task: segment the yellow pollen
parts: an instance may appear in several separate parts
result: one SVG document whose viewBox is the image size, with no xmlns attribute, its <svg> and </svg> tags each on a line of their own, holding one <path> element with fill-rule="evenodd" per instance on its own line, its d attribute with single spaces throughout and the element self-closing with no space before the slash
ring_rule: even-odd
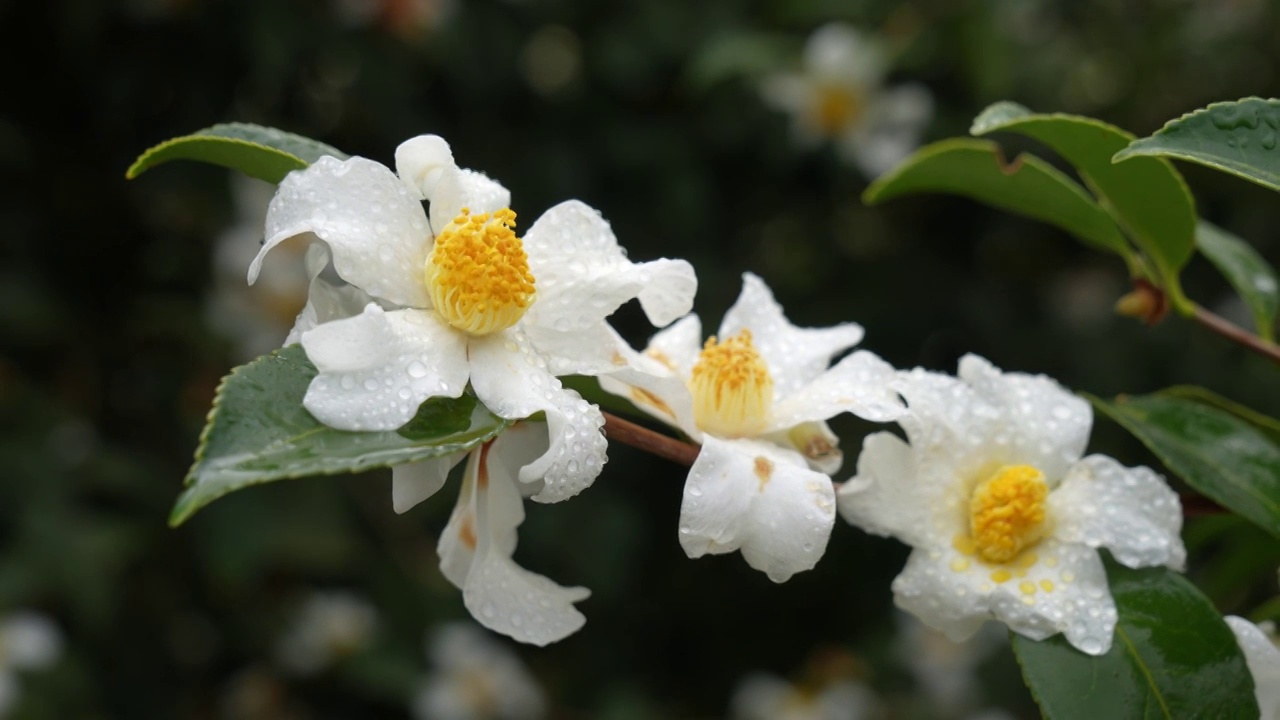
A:
<svg viewBox="0 0 1280 720">
<path fill-rule="evenodd" d="M 1022 550 L 1032 546 L 1046 534 L 1045 500 L 1048 494 L 1048 487 L 1041 472 L 1030 465 L 1005 466 L 976 487 L 970 499 L 970 533 L 979 556 L 991 563 L 1006 563 L 1016 558 Z M 1028 565 L 1035 563 L 1033 554 Z"/>
<path fill-rule="evenodd" d="M 441 317 L 453 327 L 475 336 L 490 334 L 513 326 L 523 315 L 535 298 L 534 280 L 522 242 L 512 229 L 515 225 L 515 212 L 505 208 L 492 213 L 472 214 L 465 208 L 436 238 L 425 267 L 425 281 L 434 307 Z"/>
<path fill-rule="evenodd" d="M 750 331 L 744 329 L 736 336 L 718 344 L 714 336 L 708 339 L 693 369 L 690 387 L 694 402 L 694 419 L 700 429 L 715 436 L 729 438 L 756 436 L 766 430 L 773 393 L 773 382 L 765 362 L 753 345 Z"/>
</svg>

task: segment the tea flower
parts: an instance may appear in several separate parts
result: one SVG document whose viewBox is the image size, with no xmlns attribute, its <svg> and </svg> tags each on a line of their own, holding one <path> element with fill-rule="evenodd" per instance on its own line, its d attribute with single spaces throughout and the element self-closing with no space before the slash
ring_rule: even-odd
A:
<svg viewBox="0 0 1280 720">
<path fill-rule="evenodd" d="M 435 630 L 426 647 L 435 670 L 425 680 L 415 698 L 413 705 L 414 716 L 423 720 L 537 720 L 545 716 L 546 701 L 542 690 L 518 656 L 471 625 L 464 623 L 451 623 Z"/>
<path fill-rule="evenodd" d="M 1117 616 L 1097 549 L 1105 546 L 1120 563 L 1130 567 L 1183 565 L 1186 553 L 1180 539 L 1181 511 L 1177 497 L 1158 474 L 1144 467 L 1128 468 L 1103 455 L 1083 456 L 1092 420 L 1089 405 L 1046 377 L 1001 372 L 973 354 L 962 358 L 958 378 L 920 370 L 902 373 L 895 387 L 907 400 L 908 410 L 899 420 L 910 444 L 889 433 L 875 433 L 865 440 L 856 475 L 839 492 L 840 511 L 848 521 L 872 533 L 897 537 L 915 548 L 893 586 L 896 604 L 957 641 L 972 636 L 987 619 L 998 619 L 1020 634 L 1039 640 L 1062 631 L 1070 643 L 1087 654 L 1100 655 L 1109 649 Z"/>
<path fill-rule="evenodd" d="M 508 190 L 484 175 L 456 167 L 447 142 L 429 134 L 405 142 L 395 152 L 398 174 L 366 158 L 325 158 L 285 178 L 269 208 L 264 246 L 250 267 L 249 281 L 255 281 L 264 255 L 285 239 L 310 231 L 324 241 L 337 275 L 370 299 L 359 315 L 339 319 L 341 311 L 322 312 L 314 297 L 310 308 L 318 324 L 300 333 L 301 344 L 319 372 L 305 393 L 304 406 L 326 426 L 355 431 L 391 430 L 405 424 L 428 397 L 458 397 L 469 383 L 483 404 L 503 418 L 518 419 L 543 411 L 552 440 L 548 452 L 520 471 L 523 483 L 546 478 L 536 500 L 552 502 L 573 496 L 591 483 L 603 463 L 605 450 L 598 409 L 562 387 L 555 375 L 597 373 L 612 369 L 612 338 L 604 319 L 620 305 L 636 296 L 653 323 L 663 325 L 690 309 L 696 281 L 687 262 L 663 259 L 640 264 L 629 262 L 600 214 L 578 201 L 568 201 L 548 210 L 522 238 L 517 235 Z M 420 201 L 430 200 L 429 217 Z"/>
<path fill-rule="evenodd" d="M 371 643 L 377 624 L 377 611 L 368 601 L 352 593 L 341 591 L 314 592 L 302 603 L 276 648 L 276 656 L 279 663 L 293 674 L 303 676 L 313 675 L 325 670 L 343 658 L 363 650 Z"/>
<path fill-rule="evenodd" d="M 821 330 L 793 327 L 761 278 L 745 273 L 743 292 L 723 320 L 718 335 L 702 343 L 700 320 L 692 314 L 655 335 L 642 355 L 621 344 L 630 367 L 599 379 L 604 390 L 629 398 L 636 406 L 685 433 L 703 446 L 685 484 L 678 539 L 691 558 L 740 550 L 748 563 L 778 583 L 814 566 L 825 550 L 835 516 L 834 491 L 828 474 L 839 468 L 841 457 L 826 420 L 844 411 L 879 421 L 895 419 L 903 405 L 888 385 L 895 373 L 890 366 L 869 352 L 858 351 L 829 368 L 831 359 L 861 340 L 863 329 L 852 322 Z"/>
<path fill-rule="evenodd" d="M 942 718 L 967 717 L 980 700 L 981 688 L 978 676 L 979 666 L 1000 647 L 1008 645 L 1007 634 L 994 625 L 987 625 L 975 636 L 962 643 L 953 641 L 908 613 L 898 613 L 898 635 L 894 643 L 895 654 L 915 679 L 917 687 L 928 701 L 927 706 L 932 716 Z"/>
<path fill-rule="evenodd" d="M 1274 626 L 1270 621 L 1260 626 L 1236 616 L 1228 616 L 1224 619 L 1235 635 L 1254 681 L 1256 698 L 1261 714 L 1261 720 L 1280 720 L 1280 648 L 1276 644 Z"/>
<path fill-rule="evenodd" d="M 805 47 L 802 72 L 774 75 L 763 80 L 761 91 L 766 103 L 792 115 L 794 133 L 800 143 L 813 146 L 827 139 L 834 142 L 842 156 L 858 165 L 868 175 L 874 177 L 888 171 L 913 151 L 932 114 L 932 97 L 924 87 L 916 84 L 887 89 L 881 87 L 887 64 L 886 53 L 877 43 L 848 25 L 832 22 L 816 30 L 810 37 Z"/>
<path fill-rule="evenodd" d="M 540 645 L 558 641 L 582 628 L 586 618 L 572 605 L 590 596 L 586 588 L 560 586 L 547 578 L 518 567 L 511 558 L 516 546 L 516 529 L 524 518 L 522 494 L 534 494 L 540 491 L 540 481 L 529 485 L 517 480 L 520 469 L 547 451 L 547 434 L 538 422 L 521 422 L 479 448 L 421 462 L 393 467 L 393 499 L 396 512 L 404 512 L 443 486 L 450 469 L 465 458 L 467 462 L 458 501 L 437 545 L 443 575 L 463 592 L 464 605 L 482 625 L 520 641 Z"/>
<path fill-rule="evenodd" d="M 768 673 L 751 673 L 739 682 L 733 694 L 730 716 L 731 720 L 858 720 L 880 716 L 880 701 L 869 687 L 857 678 L 858 660 L 844 651 L 824 649 L 811 656 L 799 682 L 795 684 Z"/>
<path fill-rule="evenodd" d="M 19 702 L 21 694 L 19 672 L 46 669 L 54 664 L 61 655 L 63 643 L 62 633 L 45 615 L 27 611 L 20 611 L 9 615 L 0 622 L 0 718 Z"/>
</svg>

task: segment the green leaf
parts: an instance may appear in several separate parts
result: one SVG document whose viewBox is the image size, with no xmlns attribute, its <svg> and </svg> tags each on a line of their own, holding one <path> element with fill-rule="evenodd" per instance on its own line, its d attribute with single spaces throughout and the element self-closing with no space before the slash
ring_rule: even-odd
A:
<svg viewBox="0 0 1280 720">
<path fill-rule="evenodd" d="M 1212 224 L 1202 221 L 1197 226 L 1196 242 L 1198 250 L 1215 265 L 1242 298 L 1252 313 L 1259 335 L 1268 342 L 1274 338 L 1273 329 L 1280 304 L 1280 282 L 1275 271 L 1255 249 L 1242 239 Z"/>
<path fill-rule="evenodd" d="M 1259 716 L 1251 675 L 1232 632 L 1211 603 L 1184 577 L 1166 568 L 1129 569 L 1107 559 L 1107 574 L 1119 617 L 1111 649 L 1102 656 L 1089 656 L 1071 647 L 1061 635 L 1038 642 L 1013 634 L 1012 644 L 1027 683 L 1047 720 L 1087 718 L 1127 719 L 1254 718 Z"/>
<path fill-rule="evenodd" d="M 975 119 L 970 132 L 976 136 L 998 131 L 1016 132 L 1044 143 L 1072 164 L 1103 205 L 1156 266 L 1161 286 L 1181 310 L 1188 312 L 1192 309 L 1183 296 L 1178 281 L 1178 272 L 1193 254 L 1196 214 L 1193 201 L 1185 182 L 1169 162 L 1158 158 L 1144 158 L 1116 165 L 1111 158 L 1130 143 L 1134 135 L 1095 119 L 1065 114 L 1035 114 L 1015 103 L 1001 102 L 989 107 Z"/>
<path fill-rule="evenodd" d="M 1160 395 L 1182 398 L 1220 409 L 1249 423 L 1271 438 L 1273 442 L 1280 444 L 1280 419 L 1269 416 L 1217 394 L 1202 387 L 1189 385 L 1181 385 L 1160 390 Z"/>
<path fill-rule="evenodd" d="M 1151 136 L 1136 140 L 1115 155 L 1115 162 L 1128 162 L 1132 158 L 1157 156 L 1188 160 L 1230 173 L 1275 190 L 1280 190 L 1280 153 L 1277 149 L 1277 136 L 1280 132 L 1280 99 L 1265 99 L 1251 97 L 1236 101 L 1215 103 L 1172 120 Z"/>
<path fill-rule="evenodd" d="M 304 394 L 316 372 L 300 346 L 295 345 L 274 352 L 233 370 L 221 383 L 183 492 L 171 513 L 170 524 L 177 527 L 199 509 L 225 494 L 248 486 L 288 478 L 359 471 L 417 461 L 472 448 L 500 434 L 511 423 L 493 415 L 469 394 L 456 399 L 439 398 L 422 403 L 415 418 L 397 431 L 373 432 L 346 432 L 323 426 L 302 405 Z"/>
<path fill-rule="evenodd" d="M 302 136 L 267 127 L 242 123 L 215 125 L 189 135 L 169 140 L 144 151 L 126 172 L 126 179 L 133 179 L 155 166 L 174 160 L 193 160 L 224 166 L 272 183 L 279 183 L 290 171 L 305 168 L 327 154 L 343 160 L 348 156 L 329 145 Z"/>
<path fill-rule="evenodd" d="M 1185 398 L 1156 394 L 1136 397 L 1120 397 L 1114 403 L 1089 396 L 1094 406 L 1112 418 L 1146 445 L 1169 469 L 1197 491 L 1255 523 L 1276 537 L 1280 537 L 1280 447 L 1271 438 L 1248 422 L 1226 411 Z"/>
<path fill-rule="evenodd" d="M 1005 161 L 997 144 L 991 141 L 970 139 L 950 139 L 921 148 L 894 170 L 875 181 L 862 196 L 865 203 L 875 204 L 904 195 L 921 192 L 943 192 L 961 195 L 1013 212 L 1052 224 L 1097 248 L 1129 257 L 1133 252 L 1113 220 L 1080 185 L 1039 158 L 1024 153 L 1010 163 Z"/>
</svg>

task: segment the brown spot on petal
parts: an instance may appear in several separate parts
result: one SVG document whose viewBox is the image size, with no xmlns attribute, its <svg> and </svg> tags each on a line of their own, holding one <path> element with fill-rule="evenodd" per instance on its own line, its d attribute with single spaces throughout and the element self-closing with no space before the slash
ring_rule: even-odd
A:
<svg viewBox="0 0 1280 720">
<path fill-rule="evenodd" d="M 631 393 L 633 401 L 650 406 L 662 413 L 675 420 L 676 416 L 673 410 L 663 400 L 653 393 L 641 388 L 633 387 Z"/>
<path fill-rule="evenodd" d="M 477 474 L 477 485 L 478 489 L 482 490 L 486 489 L 489 482 L 487 467 L 487 456 L 493 441 L 485 442 L 480 449 L 479 454 Z"/>
<path fill-rule="evenodd" d="M 627 364 L 626 358 L 622 356 L 619 352 L 615 351 L 612 356 L 611 361 L 615 365 L 622 366 Z"/>
<path fill-rule="evenodd" d="M 477 538 L 474 528 L 474 519 L 473 514 L 469 513 L 463 518 L 459 532 L 459 538 L 464 545 L 468 548 L 474 550 L 477 544 Z"/>
<path fill-rule="evenodd" d="M 775 465 L 769 459 L 762 456 L 756 456 L 754 463 L 754 470 L 759 480 L 759 490 L 763 491 L 764 486 L 769 482 Z"/>
<path fill-rule="evenodd" d="M 815 434 L 809 440 L 803 449 L 803 453 L 808 459 L 818 462 L 831 458 L 840 454 L 838 447 L 823 436 L 819 434 Z"/>
<path fill-rule="evenodd" d="M 650 349 L 645 351 L 645 355 L 657 361 L 668 368 L 669 370 L 676 371 L 677 369 L 674 362 L 666 355 L 658 350 Z"/>
</svg>

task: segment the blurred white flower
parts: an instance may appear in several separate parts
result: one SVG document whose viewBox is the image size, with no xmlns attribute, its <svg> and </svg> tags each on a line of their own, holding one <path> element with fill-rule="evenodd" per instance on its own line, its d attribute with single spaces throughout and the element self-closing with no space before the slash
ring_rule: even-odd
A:
<svg viewBox="0 0 1280 720">
<path fill-rule="evenodd" d="M 800 144 L 813 145 L 829 140 L 833 142 L 843 157 L 853 162 L 871 178 L 890 170 L 914 150 L 933 112 L 933 97 L 923 85 L 913 84 L 886 89 L 882 85 L 888 62 L 885 51 L 877 41 L 844 24 L 830 23 L 817 29 L 806 43 L 802 72 L 777 74 L 763 79 L 760 92 L 767 103 L 791 115 L 794 134 Z"/>
<path fill-rule="evenodd" d="M 870 352 L 857 351 L 828 368 L 831 359 L 860 341 L 864 330 L 853 322 L 819 330 L 792 326 L 762 279 L 748 273 L 740 296 L 724 318 L 718 335 L 702 343 L 700 319 L 692 314 L 655 335 L 642 355 L 618 340 L 627 367 L 599 379 L 603 389 L 631 400 L 638 407 L 703 445 L 685 484 L 679 527 L 680 544 L 691 558 L 740 550 L 748 564 L 781 583 L 795 573 L 812 568 L 824 553 L 835 516 L 834 490 L 829 475 L 842 464 L 836 438 L 824 421 L 844 411 L 877 421 L 893 420 L 904 408 L 889 384 L 896 372 Z"/>
<path fill-rule="evenodd" d="M 1225 620 L 1235 635 L 1254 681 L 1256 698 L 1259 706 L 1261 720 L 1280 720 L 1280 647 L 1278 647 L 1274 623 L 1267 622 L 1257 625 L 1241 617 L 1227 616 Z"/>
<path fill-rule="evenodd" d="M 457 503 L 437 547 L 444 576 L 463 591 L 464 604 L 479 623 L 522 642 L 545 645 L 562 639 L 581 628 L 586 618 L 572 605 L 590 596 L 586 588 L 560 586 L 544 576 L 527 571 L 515 564 L 512 558 L 517 542 L 516 528 L 525 519 L 522 496 L 537 494 L 541 484 L 520 482 L 518 470 L 547 450 L 547 432 L 537 422 L 520 422 L 480 448 L 393 468 L 393 502 L 396 512 L 404 512 L 441 488 L 452 468 L 463 460 L 467 462 Z"/>
<path fill-rule="evenodd" d="M 509 420 L 544 412 L 550 439 L 547 452 L 520 470 L 520 481 L 541 484 L 535 500 L 551 503 L 571 497 L 592 484 L 604 463 L 606 446 L 599 409 L 563 387 L 556 375 L 597 373 L 613 370 L 614 340 L 604 319 L 626 301 L 636 297 L 654 325 L 664 325 L 690 309 L 697 280 L 685 261 L 662 259 L 644 263 L 630 262 L 600 213 L 575 200 L 548 210 L 521 238 L 516 235 L 508 190 L 482 174 L 457 167 L 449 145 L 439 136 L 423 135 L 402 143 L 395 153 L 398 174 L 368 159 L 326 157 L 284 179 L 267 213 L 265 244 L 249 268 L 250 283 L 258 277 L 263 257 L 283 240 L 312 231 L 321 239 L 348 296 L 336 297 L 335 287 L 318 276 L 296 332 L 317 373 L 304 396 L 304 406 L 324 424 L 347 431 L 395 430 L 413 417 L 422 402 L 432 397 L 459 397 L 469 384 L 485 407 Z M 363 295 L 363 311 L 349 318 L 352 294 Z M 430 215 L 423 211 L 422 199 L 430 200 Z"/>
<path fill-rule="evenodd" d="M 839 650 L 824 650 L 816 653 L 811 657 L 800 682 L 795 684 L 767 673 L 752 673 L 742 679 L 732 695 L 730 720 L 864 720 L 881 717 L 880 703 L 870 688 L 857 679 L 857 660 L 847 653 Z"/>
<path fill-rule="evenodd" d="M 918 369 L 900 374 L 894 388 L 906 398 L 908 410 L 899 420 L 910 444 L 887 432 L 866 437 L 855 477 L 839 491 L 840 512 L 848 521 L 874 534 L 894 536 L 914 547 L 906 567 L 893 583 L 896 604 L 957 641 L 969 638 L 989 619 L 1001 620 L 1016 632 L 1037 640 L 1062 632 L 1074 647 L 1096 656 L 1109 650 L 1117 616 L 1098 549 L 1106 546 L 1118 562 L 1130 567 L 1165 565 L 1181 569 L 1186 553 L 1179 536 L 1182 520 L 1179 499 L 1159 475 L 1145 467 L 1126 468 L 1107 456 L 1082 457 L 1093 421 L 1089 405 L 1047 377 L 1002 372 L 981 358 L 969 354 L 961 360 L 958 378 Z"/>
<path fill-rule="evenodd" d="M 956 642 L 907 613 L 900 613 L 898 617 L 899 632 L 895 645 L 896 654 L 915 678 L 917 685 L 924 691 L 936 717 L 961 717 L 975 708 L 981 698 L 980 688 L 976 674 L 979 665 L 998 648 L 1007 643 L 1005 633 L 997 625 L 987 625 L 973 637 L 963 642 Z"/>
<path fill-rule="evenodd" d="M 313 675 L 326 670 L 342 659 L 366 648 L 372 641 L 377 624 L 377 611 L 368 601 L 352 593 L 343 591 L 320 591 L 307 596 L 276 646 L 276 658 L 280 665 L 290 673 L 301 676 Z"/>
<path fill-rule="evenodd" d="M 17 611 L 0 620 L 0 717 L 5 716 L 21 697 L 20 673 L 25 671 L 44 670 L 55 664 L 63 651 L 63 636 L 57 626 L 45 615 L 29 611 Z"/>
<path fill-rule="evenodd" d="M 544 716 L 546 703 L 542 690 L 519 658 L 509 649 L 494 641 L 472 625 L 464 623 L 452 623 L 437 629 L 428 640 L 427 653 L 435 669 L 425 679 L 413 702 L 413 715 L 420 720 L 538 720 Z"/>
</svg>

